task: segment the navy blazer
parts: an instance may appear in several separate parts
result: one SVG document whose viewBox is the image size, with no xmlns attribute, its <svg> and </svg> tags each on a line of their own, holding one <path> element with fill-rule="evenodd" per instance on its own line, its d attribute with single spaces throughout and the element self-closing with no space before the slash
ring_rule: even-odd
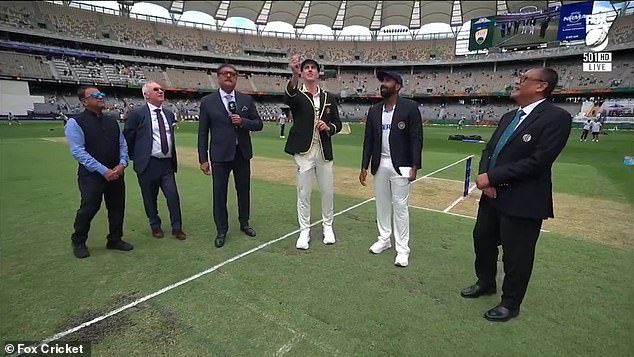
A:
<svg viewBox="0 0 634 357">
<path fill-rule="evenodd" d="M 512 216 L 534 219 L 545 219 L 554 217 L 552 191 L 551 169 L 555 160 L 566 145 L 571 129 L 572 118 L 568 112 L 545 100 L 535 107 L 531 113 L 525 118 L 513 133 L 499 154 L 495 167 L 490 167 L 490 160 L 499 139 L 503 132 L 513 119 L 518 110 L 514 110 L 503 115 L 497 128 L 482 153 L 479 168 L 479 174 L 487 173 L 491 185 L 495 187 L 497 192 L 497 197 L 491 200 L 494 207 L 505 214 Z M 487 196 L 482 195 L 481 201 L 490 200 Z"/>
<path fill-rule="evenodd" d="M 240 149 L 244 158 L 249 159 L 253 157 L 250 131 L 262 131 L 263 123 L 258 113 L 254 102 L 251 96 L 235 91 L 235 100 L 238 113 L 242 119 L 241 127 L 235 127 L 231 122 L 219 90 L 202 98 L 200 108 L 198 139 L 198 145 L 199 163 L 208 162 L 207 154 L 210 149 L 210 157 L 212 162 L 229 162 L 234 160 L 237 146 Z M 238 143 L 236 147 L 236 138 Z"/>
<path fill-rule="evenodd" d="M 416 166 L 417 170 L 421 168 L 421 160 L 423 144 L 422 118 L 417 103 L 411 100 L 399 97 L 393 114 L 389 138 L 389 143 L 392 163 L 394 168 L 397 173 L 401 174 L 399 167 L 409 167 Z M 383 100 L 369 109 L 367 117 L 363 146 L 362 163 L 362 168 L 367 170 L 371 162 L 371 172 L 374 176 L 378 169 L 380 163 L 382 147 L 382 115 L 384 102 Z"/>
<path fill-rule="evenodd" d="M 144 172 L 148 166 L 152 154 L 153 138 L 152 119 L 149 107 L 147 103 L 142 106 L 133 109 L 129 111 L 123 132 L 125 138 L 128 145 L 129 155 L 134 164 L 134 171 L 140 174 Z M 164 114 L 170 127 L 172 146 L 172 162 L 174 171 L 177 172 L 177 159 L 174 129 L 176 123 L 174 114 L 166 108 L 161 108 Z"/>
</svg>

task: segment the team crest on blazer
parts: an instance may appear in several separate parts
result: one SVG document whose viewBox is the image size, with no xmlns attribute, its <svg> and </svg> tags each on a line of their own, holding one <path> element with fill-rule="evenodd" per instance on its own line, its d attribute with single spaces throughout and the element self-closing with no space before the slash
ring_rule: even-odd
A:
<svg viewBox="0 0 634 357">
<path fill-rule="evenodd" d="M 247 106 L 243 106 L 241 110 L 242 111 L 247 111 L 248 110 Z"/>
<path fill-rule="evenodd" d="M 329 115 L 331 111 L 329 107 L 325 109 L 325 113 Z"/>
<path fill-rule="evenodd" d="M 524 134 L 522 138 L 524 142 L 529 142 L 532 138 L 533 137 L 529 134 Z"/>
<path fill-rule="evenodd" d="M 402 121 L 397 124 L 398 128 L 402 130 L 405 129 L 405 125 L 406 126 L 404 122 Z"/>
</svg>

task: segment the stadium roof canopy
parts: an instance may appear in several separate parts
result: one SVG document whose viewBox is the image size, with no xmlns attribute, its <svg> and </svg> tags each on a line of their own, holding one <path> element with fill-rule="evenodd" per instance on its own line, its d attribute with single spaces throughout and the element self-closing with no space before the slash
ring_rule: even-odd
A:
<svg viewBox="0 0 634 357">
<path fill-rule="evenodd" d="M 143 1 L 165 7 L 172 15 L 194 10 L 208 14 L 217 20 L 223 21 L 233 17 L 242 17 L 250 20 L 259 26 L 274 21 L 282 21 L 290 24 L 299 29 L 304 28 L 308 25 L 317 24 L 325 25 L 335 30 L 340 30 L 348 26 L 357 25 L 366 27 L 373 31 L 377 31 L 386 26 L 393 25 L 402 25 L 414 30 L 430 23 L 444 23 L 454 26 L 459 26 L 474 18 L 505 14 L 509 12 L 518 12 L 524 8 L 541 8 L 580 1 L 467 1 L 458 0 L 440 1 L 425 1 L 421 0 L 407 1 L 289 1 L 238 1 L 234 0 L 210 1 Z M 128 5 L 141 1 L 118 1 Z"/>
</svg>

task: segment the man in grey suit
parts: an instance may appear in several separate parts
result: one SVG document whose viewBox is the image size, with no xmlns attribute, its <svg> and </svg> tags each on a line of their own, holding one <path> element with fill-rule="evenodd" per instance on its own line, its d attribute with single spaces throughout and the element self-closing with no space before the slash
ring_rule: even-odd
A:
<svg viewBox="0 0 634 357">
<path fill-rule="evenodd" d="M 200 108 L 200 114 L 198 138 L 198 148 L 200 168 L 205 175 L 212 175 L 213 181 L 213 214 L 217 232 L 215 246 L 219 248 L 224 245 L 228 229 L 227 194 L 229 175 L 232 170 L 237 192 L 240 230 L 250 237 L 254 237 L 257 232 L 249 225 L 250 211 L 250 160 L 253 156 L 250 131 L 262 131 L 263 123 L 257 111 L 254 101 L 250 96 L 235 91 L 237 80 L 237 70 L 231 64 L 223 64 L 217 71 L 219 90 L 202 98 Z"/>
<path fill-rule="evenodd" d="M 171 220 L 172 233 L 178 240 L 186 240 L 186 235 L 182 229 L 182 224 L 180 200 L 175 179 L 175 174 L 177 170 L 177 160 L 175 140 L 173 129 L 175 125 L 175 117 L 173 113 L 162 107 L 165 98 L 163 88 L 157 82 L 147 82 L 142 89 L 146 104 L 130 111 L 123 132 L 128 144 L 130 157 L 133 161 L 135 170 L 141 190 L 144 206 L 152 233 L 155 238 L 160 238 L 164 236 L 161 226 L 161 220 L 158 214 L 157 201 L 158 190 L 161 189 L 166 198 Z"/>
</svg>

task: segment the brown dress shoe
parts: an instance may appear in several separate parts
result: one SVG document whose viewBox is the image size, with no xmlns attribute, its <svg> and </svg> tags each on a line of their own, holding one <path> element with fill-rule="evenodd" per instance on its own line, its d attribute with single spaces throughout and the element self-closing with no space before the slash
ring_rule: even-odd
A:
<svg viewBox="0 0 634 357">
<path fill-rule="evenodd" d="M 152 236 L 158 239 L 162 238 L 164 237 L 164 233 L 160 227 L 158 228 L 152 228 Z"/>
<path fill-rule="evenodd" d="M 185 240 L 186 238 L 187 237 L 185 232 L 181 230 L 173 230 L 172 233 L 176 239 L 181 240 Z"/>
</svg>

